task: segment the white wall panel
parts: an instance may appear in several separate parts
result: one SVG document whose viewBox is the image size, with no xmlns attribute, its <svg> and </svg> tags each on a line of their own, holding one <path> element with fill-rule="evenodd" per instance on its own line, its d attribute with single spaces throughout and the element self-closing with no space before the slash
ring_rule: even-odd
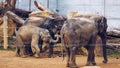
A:
<svg viewBox="0 0 120 68">
<path fill-rule="evenodd" d="M 98 13 L 103 15 L 104 13 L 103 14 L 104 10 L 103 11 L 104 7 L 104 0 L 59 0 L 59 8 L 60 12 L 59 13 L 64 15 L 65 14 L 66 14 L 71 11 L 76 11 L 83 12 L 87 13 L 85 12 L 92 13 Z"/>
</svg>

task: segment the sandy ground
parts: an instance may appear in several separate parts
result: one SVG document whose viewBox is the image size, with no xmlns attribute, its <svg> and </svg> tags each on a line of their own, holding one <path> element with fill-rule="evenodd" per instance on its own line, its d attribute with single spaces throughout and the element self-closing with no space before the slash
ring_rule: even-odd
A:
<svg viewBox="0 0 120 68">
<path fill-rule="evenodd" d="M 61 57 L 51 58 L 41 58 L 29 57 L 25 58 L 17 57 L 15 56 L 15 52 L 13 51 L 9 51 L 1 50 L 0 53 L 0 68 L 66 68 L 66 57 L 64 61 L 63 59 L 63 62 Z M 80 68 L 120 68 L 120 59 L 113 58 L 109 58 L 109 62 L 107 64 L 103 64 L 102 61 L 102 57 L 96 57 L 97 66 L 85 67 L 86 59 L 88 57 L 82 56 L 77 56 L 77 63 L 79 67 Z"/>
</svg>

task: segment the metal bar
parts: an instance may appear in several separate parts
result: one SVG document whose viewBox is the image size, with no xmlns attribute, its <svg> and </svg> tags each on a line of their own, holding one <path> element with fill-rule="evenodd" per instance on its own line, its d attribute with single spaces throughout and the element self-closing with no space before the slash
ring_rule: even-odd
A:
<svg viewBox="0 0 120 68">
<path fill-rule="evenodd" d="M 29 0 L 29 11 L 31 11 L 31 0 Z"/>
<path fill-rule="evenodd" d="M 106 16 L 106 12 L 105 14 L 106 10 L 106 0 L 104 0 L 104 16 Z"/>
<path fill-rule="evenodd" d="M 59 4 L 58 0 L 56 0 L 56 5 L 57 3 L 56 7 L 56 11 L 59 12 Z"/>
<path fill-rule="evenodd" d="M 120 20 L 120 18 L 106 18 L 109 19 Z"/>
<path fill-rule="evenodd" d="M 47 0 L 47 7 L 49 10 L 49 0 Z"/>
</svg>

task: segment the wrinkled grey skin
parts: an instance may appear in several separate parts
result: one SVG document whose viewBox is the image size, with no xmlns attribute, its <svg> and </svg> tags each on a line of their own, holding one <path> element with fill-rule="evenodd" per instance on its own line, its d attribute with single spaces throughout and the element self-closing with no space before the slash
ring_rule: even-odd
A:
<svg viewBox="0 0 120 68">
<path fill-rule="evenodd" d="M 96 37 L 98 33 L 98 26 L 95 21 L 95 20 L 91 18 L 92 19 L 84 18 L 70 18 L 72 19 L 68 19 L 63 26 L 61 30 L 62 42 L 65 47 L 65 49 L 67 52 L 67 65 L 65 66 L 73 68 L 77 68 L 75 57 L 75 51 L 76 51 L 78 47 L 85 46 L 87 47 L 88 53 L 87 64 L 85 65 L 96 65 L 95 60 L 94 49 L 95 47 Z"/>
<path fill-rule="evenodd" d="M 56 39 L 55 35 L 58 34 L 60 34 L 60 30 L 61 30 L 63 23 L 64 25 L 65 17 L 61 16 L 57 14 L 51 14 L 51 16 L 45 17 L 46 16 L 34 17 L 30 17 L 25 21 L 24 25 L 28 25 L 39 26 L 37 27 L 48 29 L 52 38 L 55 39 Z M 49 57 L 52 57 L 54 44 L 55 43 L 51 43 L 49 50 Z M 60 41 L 61 40 L 57 41 L 60 42 Z"/>
<path fill-rule="evenodd" d="M 25 25 L 21 27 L 20 28 L 16 34 L 16 44 L 17 50 L 16 51 L 16 55 L 19 56 L 21 55 L 22 57 L 26 57 L 25 52 L 25 45 L 31 45 L 31 48 L 34 48 L 36 53 L 36 55 L 34 56 L 39 57 L 40 55 L 40 51 L 39 44 L 40 40 L 42 40 L 44 44 L 42 46 L 43 48 L 47 46 L 49 46 L 49 45 L 52 41 L 54 44 L 57 40 L 58 41 L 58 39 L 56 40 L 53 40 L 50 35 L 48 30 L 46 29 L 41 28 L 34 26 L 29 25 Z"/>
<path fill-rule="evenodd" d="M 98 26 L 98 35 L 101 37 L 102 41 L 102 47 L 103 49 L 102 48 L 103 52 L 103 59 L 104 57 L 103 63 L 107 63 L 108 62 L 107 55 L 106 51 L 107 53 L 106 48 L 107 32 L 107 29 L 108 25 L 107 24 L 107 20 L 104 16 L 94 15 L 82 15 L 74 17 L 76 18 L 80 18 L 78 17 L 83 18 L 81 17 L 85 18 L 89 18 L 87 19 L 93 18 L 96 22 Z"/>
<path fill-rule="evenodd" d="M 102 46 L 103 50 L 102 48 L 103 52 L 103 59 L 104 57 L 103 63 L 107 63 L 108 62 L 107 55 L 106 47 L 107 33 L 107 27 L 108 27 L 107 23 L 107 19 L 105 17 L 101 16 L 96 16 L 92 17 L 94 18 L 98 25 L 98 35 L 101 37 L 102 41 Z"/>
<path fill-rule="evenodd" d="M 59 30 L 59 33 L 61 29 L 63 24 L 64 24 L 65 18 L 62 16 L 55 14 L 51 14 L 51 16 L 44 16 L 36 17 L 32 16 L 34 17 L 30 17 L 25 21 L 24 25 L 31 25 L 36 26 L 47 29 L 51 32 L 49 33 L 53 33 L 55 36 L 56 32 L 57 34 Z"/>
</svg>

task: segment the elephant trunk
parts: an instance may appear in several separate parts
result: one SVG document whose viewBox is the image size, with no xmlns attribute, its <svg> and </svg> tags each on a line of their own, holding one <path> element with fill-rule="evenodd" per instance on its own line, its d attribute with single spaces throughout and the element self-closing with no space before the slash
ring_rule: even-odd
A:
<svg viewBox="0 0 120 68">
<path fill-rule="evenodd" d="M 57 43 L 59 40 L 59 39 L 61 36 L 57 34 L 56 36 L 55 34 L 56 39 L 54 40 L 55 39 L 51 39 L 52 44 L 53 43 Z"/>
</svg>

